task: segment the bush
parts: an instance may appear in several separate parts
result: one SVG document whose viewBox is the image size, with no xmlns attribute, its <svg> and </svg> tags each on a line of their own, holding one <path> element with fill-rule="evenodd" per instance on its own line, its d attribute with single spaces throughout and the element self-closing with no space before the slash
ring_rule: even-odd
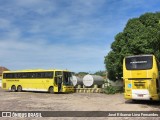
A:
<svg viewBox="0 0 160 120">
<path fill-rule="evenodd" d="M 110 85 L 110 86 L 105 87 L 103 92 L 107 94 L 109 94 L 122 93 L 123 91 L 123 87 L 115 87 Z"/>
</svg>

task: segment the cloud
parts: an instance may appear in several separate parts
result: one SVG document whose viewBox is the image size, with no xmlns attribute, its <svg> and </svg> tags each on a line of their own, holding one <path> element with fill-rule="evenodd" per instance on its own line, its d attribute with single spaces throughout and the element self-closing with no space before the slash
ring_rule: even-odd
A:
<svg viewBox="0 0 160 120">
<path fill-rule="evenodd" d="M 95 67 L 96 66 L 95 62 L 102 62 L 103 65 L 103 61 L 97 54 L 98 52 L 98 55 L 103 56 L 105 55 L 106 51 L 96 46 L 70 46 L 61 44 L 57 45 L 50 45 L 46 43 L 32 42 L 31 43 L 27 42 L 14 41 L 10 41 L 4 40 L 6 41 L 0 41 L 0 46 L 2 49 L 1 53 L 0 51 L 1 59 L 1 63 L 2 63 L 6 66 L 10 67 L 13 69 L 17 69 L 46 68 L 59 68 L 66 69 L 66 68 L 77 72 L 82 70 L 83 71 L 95 71 Z M 94 68 L 94 69 L 92 69 L 90 68 Z M 90 64 L 87 63 L 89 62 Z"/>
<path fill-rule="evenodd" d="M 111 35 L 119 31 L 119 29 L 117 29 L 120 24 L 114 20 L 110 22 L 113 18 L 113 13 L 108 13 L 110 14 L 103 12 L 105 11 L 104 7 L 108 10 L 110 4 L 106 4 L 106 6 L 105 7 L 104 5 L 106 1 L 104 0 L 99 1 L 91 0 L 83 1 L 85 0 L 69 0 L 69 2 L 63 2 L 65 1 L 60 2 L 54 1 L 35 0 L 31 1 L 32 0 L 26 1 L 16 0 L 13 4 L 13 6 L 9 5 L 7 5 L 9 9 L 9 13 L 15 16 L 8 19 L 17 24 L 18 29 L 22 29 L 21 30 L 24 36 L 27 32 L 30 35 L 34 36 L 40 34 L 40 35 L 49 36 L 54 36 L 53 39 L 56 38 L 58 39 L 62 38 L 61 40 L 63 43 L 62 37 L 64 37 L 64 40 L 67 39 L 74 42 L 78 41 L 86 43 L 86 42 L 91 43 L 95 43 L 100 40 L 104 41 L 105 37 L 111 39 L 115 38 Z M 47 14 L 42 14 L 38 12 L 40 11 L 44 12 Z M 50 9 L 51 6 L 54 9 Z M 50 12 L 46 12 L 44 11 L 49 11 Z M 98 40 L 97 36 L 99 36 Z"/>
<path fill-rule="evenodd" d="M 2 18 L 0 18 L 0 27 L 1 31 L 3 29 L 8 29 L 10 25 L 10 21 L 6 19 Z"/>
<path fill-rule="evenodd" d="M 17 9 L 25 10 L 24 11 L 24 13 L 27 14 L 31 12 L 41 15 L 45 15 L 50 13 L 56 10 L 57 9 L 56 2 L 52 2 L 49 0 L 28 0 L 24 1 L 20 0 L 12 0 L 14 1 L 13 4 L 18 7 Z"/>
</svg>

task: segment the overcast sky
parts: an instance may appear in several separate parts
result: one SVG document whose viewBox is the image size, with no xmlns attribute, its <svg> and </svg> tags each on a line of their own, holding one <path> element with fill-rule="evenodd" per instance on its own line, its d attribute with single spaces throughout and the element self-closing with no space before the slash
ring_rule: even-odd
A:
<svg viewBox="0 0 160 120">
<path fill-rule="evenodd" d="M 160 5 L 160 0 L 91 0 L 0 0 L 0 66 L 4 66 L 11 70 L 32 69 L 52 69 L 50 68 L 67 69 L 76 72 L 84 71 L 87 72 L 93 72 L 101 70 L 105 70 L 104 60 L 104 56 L 106 56 L 110 49 L 110 44 L 114 41 L 114 37 L 117 33 L 122 32 L 125 25 L 130 18 L 138 17 L 146 12 L 155 12 L 159 11 Z"/>
</svg>

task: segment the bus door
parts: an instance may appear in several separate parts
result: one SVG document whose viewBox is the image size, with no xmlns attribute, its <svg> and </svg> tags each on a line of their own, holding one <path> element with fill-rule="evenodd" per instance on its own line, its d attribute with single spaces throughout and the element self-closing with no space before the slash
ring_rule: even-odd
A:
<svg viewBox="0 0 160 120">
<path fill-rule="evenodd" d="M 54 92 L 62 92 L 62 80 L 63 82 L 62 72 L 60 71 L 56 71 L 55 74 L 55 83 L 56 91 Z"/>
<path fill-rule="evenodd" d="M 62 76 L 58 76 L 57 79 L 58 92 L 62 92 Z"/>
</svg>

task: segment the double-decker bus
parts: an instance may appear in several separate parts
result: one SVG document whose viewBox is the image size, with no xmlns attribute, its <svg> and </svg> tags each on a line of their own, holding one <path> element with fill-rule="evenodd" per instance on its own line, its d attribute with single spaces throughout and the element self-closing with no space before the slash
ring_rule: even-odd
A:
<svg viewBox="0 0 160 120">
<path fill-rule="evenodd" d="M 24 91 L 41 91 L 53 93 L 62 92 L 72 92 L 74 91 L 73 86 L 71 81 L 72 75 L 72 74 L 70 71 L 66 70 L 21 70 L 19 71 L 4 71 L 2 75 L 2 88 L 6 90 L 10 90 L 14 92 L 17 91 L 19 92 Z"/>
<path fill-rule="evenodd" d="M 126 99 L 139 100 L 159 100 L 160 98 L 159 94 L 160 90 L 159 70 L 159 63 L 155 56 L 153 55 L 135 55 L 133 56 L 129 56 L 124 58 L 123 63 L 123 78 L 125 86 L 125 89 L 124 96 Z"/>
</svg>

